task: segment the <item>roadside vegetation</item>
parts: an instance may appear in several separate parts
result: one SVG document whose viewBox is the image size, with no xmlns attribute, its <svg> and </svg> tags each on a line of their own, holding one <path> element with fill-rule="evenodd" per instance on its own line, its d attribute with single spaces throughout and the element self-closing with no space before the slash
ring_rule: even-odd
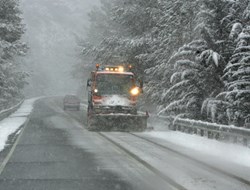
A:
<svg viewBox="0 0 250 190">
<path fill-rule="evenodd" d="M 0 110 L 7 108 L 13 105 L 19 100 L 23 98 L 22 91 L 21 91 L 25 84 L 26 84 L 25 79 L 27 75 L 23 72 L 20 71 L 20 67 L 18 59 L 19 56 L 24 56 L 27 51 L 27 47 L 25 43 L 21 42 L 21 38 L 24 32 L 24 25 L 22 24 L 21 13 L 19 9 L 19 4 L 18 0 L 0 0 Z"/>
<path fill-rule="evenodd" d="M 246 126 L 250 119 L 250 0 L 240 0 L 236 1 L 228 0 L 138 0 L 134 1 L 112 0 L 103 0 L 100 8 L 96 7 L 89 13 L 90 25 L 87 38 L 81 42 L 83 59 L 82 69 L 88 69 L 96 63 L 108 64 L 117 63 L 132 63 L 139 76 L 144 78 L 145 83 L 144 98 L 148 105 L 154 105 L 159 114 L 171 115 L 186 118 L 197 119 L 226 124 L 233 124 L 237 126 Z"/>
</svg>

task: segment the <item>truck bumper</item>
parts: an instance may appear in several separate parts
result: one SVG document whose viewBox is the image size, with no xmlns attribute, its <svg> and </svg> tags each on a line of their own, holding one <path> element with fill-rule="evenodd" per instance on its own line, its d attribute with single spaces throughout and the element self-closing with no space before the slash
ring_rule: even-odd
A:
<svg viewBox="0 0 250 190">
<path fill-rule="evenodd" d="M 89 130 L 100 131 L 144 131 L 147 127 L 147 121 L 148 117 L 145 113 L 145 115 L 141 115 L 121 114 L 94 114 L 89 116 L 88 123 L 88 128 Z"/>
</svg>

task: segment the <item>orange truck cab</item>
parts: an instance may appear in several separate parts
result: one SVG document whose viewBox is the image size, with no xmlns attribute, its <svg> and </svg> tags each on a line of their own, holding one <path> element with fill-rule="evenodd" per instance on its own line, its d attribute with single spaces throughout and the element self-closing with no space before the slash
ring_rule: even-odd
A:
<svg viewBox="0 0 250 190">
<path fill-rule="evenodd" d="M 87 83 L 88 89 L 88 119 L 90 120 L 97 117 L 109 115 L 109 118 L 118 118 L 116 117 L 111 117 L 112 113 L 113 115 L 117 114 L 120 116 L 119 119 L 122 119 L 121 114 L 126 115 L 137 115 L 137 110 L 136 105 L 138 98 L 142 91 L 143 84 L 139 81 L 140 87 L 136 86 L 137 81 L 134 74 L 131 70 L 131 65 L 126 68 L 123 66 L 100 66 L 98 63 L 96 66 L 96 70 L 92 71 Z"/>
</svg>

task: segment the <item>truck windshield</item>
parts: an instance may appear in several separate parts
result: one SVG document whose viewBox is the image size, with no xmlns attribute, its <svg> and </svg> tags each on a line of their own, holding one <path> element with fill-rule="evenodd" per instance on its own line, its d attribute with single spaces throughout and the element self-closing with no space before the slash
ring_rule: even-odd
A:
<svg viewBox="0 0 250 190">
<path fill-rule="evenodd" d="M 131 88 L 135 85 L 134 81 L 134 77 L 133 75 L 117 74 L 98 74 L 96 78 L 96 87 L 98 90 L 98 95 L 128 95 Z"/>
</svg>

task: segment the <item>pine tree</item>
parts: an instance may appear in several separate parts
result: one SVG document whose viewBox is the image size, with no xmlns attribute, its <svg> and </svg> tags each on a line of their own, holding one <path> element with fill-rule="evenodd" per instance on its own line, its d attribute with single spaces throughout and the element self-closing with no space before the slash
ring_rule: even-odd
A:
<svg viewBox="0 0 250 190">
<path fill-rule="evenodd" d="M 22 56 L 26 53 L 27 49 L 26 45 L 20 41 L 21 37 L 24 32 L 24 27 L 21 21 L 20 14 L 18 7 L 18 0 L 0 0 L 0 96 L 1 94 L 0 101 L 0 107 L 3 108 L 7 106 L 11 105 L 16 98 L 20 98 L 21 94 L 21 89 L 24 87 L 26 74 L 22 72 L 18 71 L 18 66 L 15 60 L 16 56 Z"/>
<path fill-rule="evenodd" d="M 232 43 L 229 38 L 230 28 L 229 19 L 225 19 L 228 15 L 233 4 L 231 1 L 215 0 L 208 1 L 184 1 L 186 2 L 176 1 L 169 4 L 169 10 L 178 13 L 174 18 L 171 17 L 171 14 L 166 17 L 167 19 L 161 22 L 168 26 L 168 22 L 172 25 L 166 28 L 170 30 L 177 31 L 179 34 L 177 38 L 172 38 L 173 45 L 171 45 L 171 37 L 169 40 L 168 36 L 165 36 L 167 42 L 164 46 L 170 53 L 177 48 L 176 45 L 183 46 L 184 49 L 188 46 L 184 44 L 193 41 L 201 40 L 206 42 L 207 46 L 207 51 L 198 53 L 205 55 L 203 58 L 203 62 L 210 62 L 212 57 L 219 57 L 219 59 L 216 68 L 208 72 L 214 71 L 216 73 L 208 73 L 208 76 L 215 75 L 216 80 L 216 84 L 212 84 L 212 86 L 216 86 L 216 90 L 213 94 L 205 93 L 208 97 L 202 97 L 201 100 L 205 101 L 204 103 L 200 102 L 197 108 L 205 109 L 208 101 L 211 103 L 215 97 L 222 89 L 222 84 L 220 78 L 223 74 L 225 64 L 233 52 Z M 151 89 L 151 84 L 159 83 L 154 91 L 158 90 L 162 94 L 164 95 L 164 89 L 172 88 L 172 85 L 169 83 L 173 68 L 171 61 L 166 61 L 169 59 L 169 55 L 165 53 L 162 60 L 157 59 L 162 63 L 157 62 L 157 66 L 148 70 L 150 75 L 149 76 L 151 81 L 156 79 L 155 75 L 159 74 L 161 76 L 159 81 L 151 82 L 147 88 Z M 172 100 L 167 95 L 163 100 L 159 94 L 157 97 L 159 103 L 166 105 L 159 108 L 162 109 L 171 103 L 173 104 Z M 203 114 L 203 119 L 207 119 L 202 112 L 198 114 L 198 109 L 197 110 L 197 115 Z M 209 80 L 203 81 L 208 83 L 203 84 L 207 86 L 210 85 Z M 168 50 L 170 46 L 173 50 Z M 193 18 L 186 21 L 187 18 Z M 158 51 L 161 47 L 159 45 Z M 162 53 L 158 56 L 161 57 Z M 171 19 L 174 19 L 172 23 Z M 149 89 L 148 92 L 152 92 Z M 184 22 L 181 24 L 177 23 Z"/>
<path fill-rule="evenodd" d="M 207 44 L 203 41 L 194 41 L 178 49 L 180 50 L 171 57 L 170 62 L 174 62 L 175 66 L 175 72 L 172 76 L 171 79 L 172 86 L 163 93 L 162 100 L 168 102 L 165 108 L 160 111 L 160 113 L 166 113 L 180 116 L 185 117 L 197 119 L 202 119 L 201 114 L 201 110 L 203 102 L 207 97 L 214 96 L 214 94 L 217 94 L 221 87 L 220 77 L 215 75 L 222 58 L 215 52 L 211 50 L 207 49 Z"/>
<path fill-rule="evenodd" d="M 250 26 L 246 26 L 239 35 L 237 39 L 237 46 L 233 55 L 230 61 L 225 70 L 224 78 L 226 81 L 226 91 L 220 95 L 225 95 L 225 100 L 230 103 L 230 105 L 227 110 L 229 122 L 234 124 L 238 126 L 244 126 L 247 120 L 250 116 L 250 108 L 249 110 L 250 104 Z"/>
<path fill-rule="evenodd" d="M 208 99 L 204 102 L 203 107 L 203 112 L 207 112 L 207 116 L 214 122 L 226 124 L 234 124 L 239 126 L 243 126 L 246 122 L 248 117 L 247 114 L 241 114 L 245 108 L 239 105 L 244 105 L 245 97 L 247 100 L 247 95 L 243 95 L 243 97 L 237 99 L 237 89 L 240 87 L 236 85 L 238 80 L 237 77 L 233 77 L 231 72 L 235 72 L 241 64 L 236 62 L 240 62 L 241 58 L 240 56 L 244 56 L 242 51 L 240 47 L 243 41 L 240 36 L 244 34 L 242 32 L 245 25 L 250 24 L 249 21 L 250 16 L 249 1 L 247 0 L 243 0 L 239 1 L 230 1 L 230 7 L 228 13 L 228 15 L 223 18 L 222 22 L 225 23 L 227 28 L 231 28 L 230 32 L 226 32 L 228 35 L 228 41 L 227 46 L 228 47 L 224 48 L 229 50 L 227 56 L 223 56 L 229 63 L 224 71 L 225 73 L 224 77 L 225 83 L 225 90 L 221 93 L 215 98 Z M 232 57 L 229 60 L 228 57 Z M 235 97 L 237 100 L 236 102 Z"/>
<path fill-rule="evenodd" d="M 115 63 L 128 63 L 133 65 L 135 70 L 139 76 L 142 76 L 147 65 L 141 64 L 140 55 L 147 53 L 149 46 L 149 41 L 151 40 L 150 31 L 156 24 L 160 8 L 158 0 L 151 0 L 143 1 L 145 0 L 129 1 L 116 0 L 111 2 L 106 1 L 102 2 L 101 11 L 95 11 L 90 14 L 91 20 L 92 21 L 91 28 L 89 33 L 90 37 L 88 37 L 84 44 L 85 44 L 84 50 L 88 51 L 84 53 L 84 57 L 88 56 L 92 58 L 92 63 L 112 64 Z M 99 37 L 99 43 L 93 40 L 95 35 L 90 31 L 98 31 L 102 34 Z M 100 15 L 102 17 L 105 24 L 104 29 L 98 30 Z M 90 47 L 92 48 L 85 48 Z"/>
<path fill-rule="evenodd" d="M 175 1 L 169 0 L 171 1 L 161 1 L 161 10 L 159 19 L 156 26 L 151 31 L 151 35 L 152 39 L 149 43 L 149 48 L 147 53 L 140 55 L 140 62 L 148 67 L 145 73 L 146 77 L 145 93 L 146 101 L 152 103 L 159 105 L 159 110 L 161 110 L 163 106 L 160 105 L 166 104 L 166 100 L 162 101 L 161 97 L 165 90 L 171 87 L 170 78 L 173 73 L 173 64 L 169 64 L 169 60 L 172 54 L 180 47 L 184 44 L 190 42 L 194 37 L 192 32 L 195 27 L 195 19 L 198 9 L 197 1 L 185 1 L 179 0 Z"/>
</svg>

